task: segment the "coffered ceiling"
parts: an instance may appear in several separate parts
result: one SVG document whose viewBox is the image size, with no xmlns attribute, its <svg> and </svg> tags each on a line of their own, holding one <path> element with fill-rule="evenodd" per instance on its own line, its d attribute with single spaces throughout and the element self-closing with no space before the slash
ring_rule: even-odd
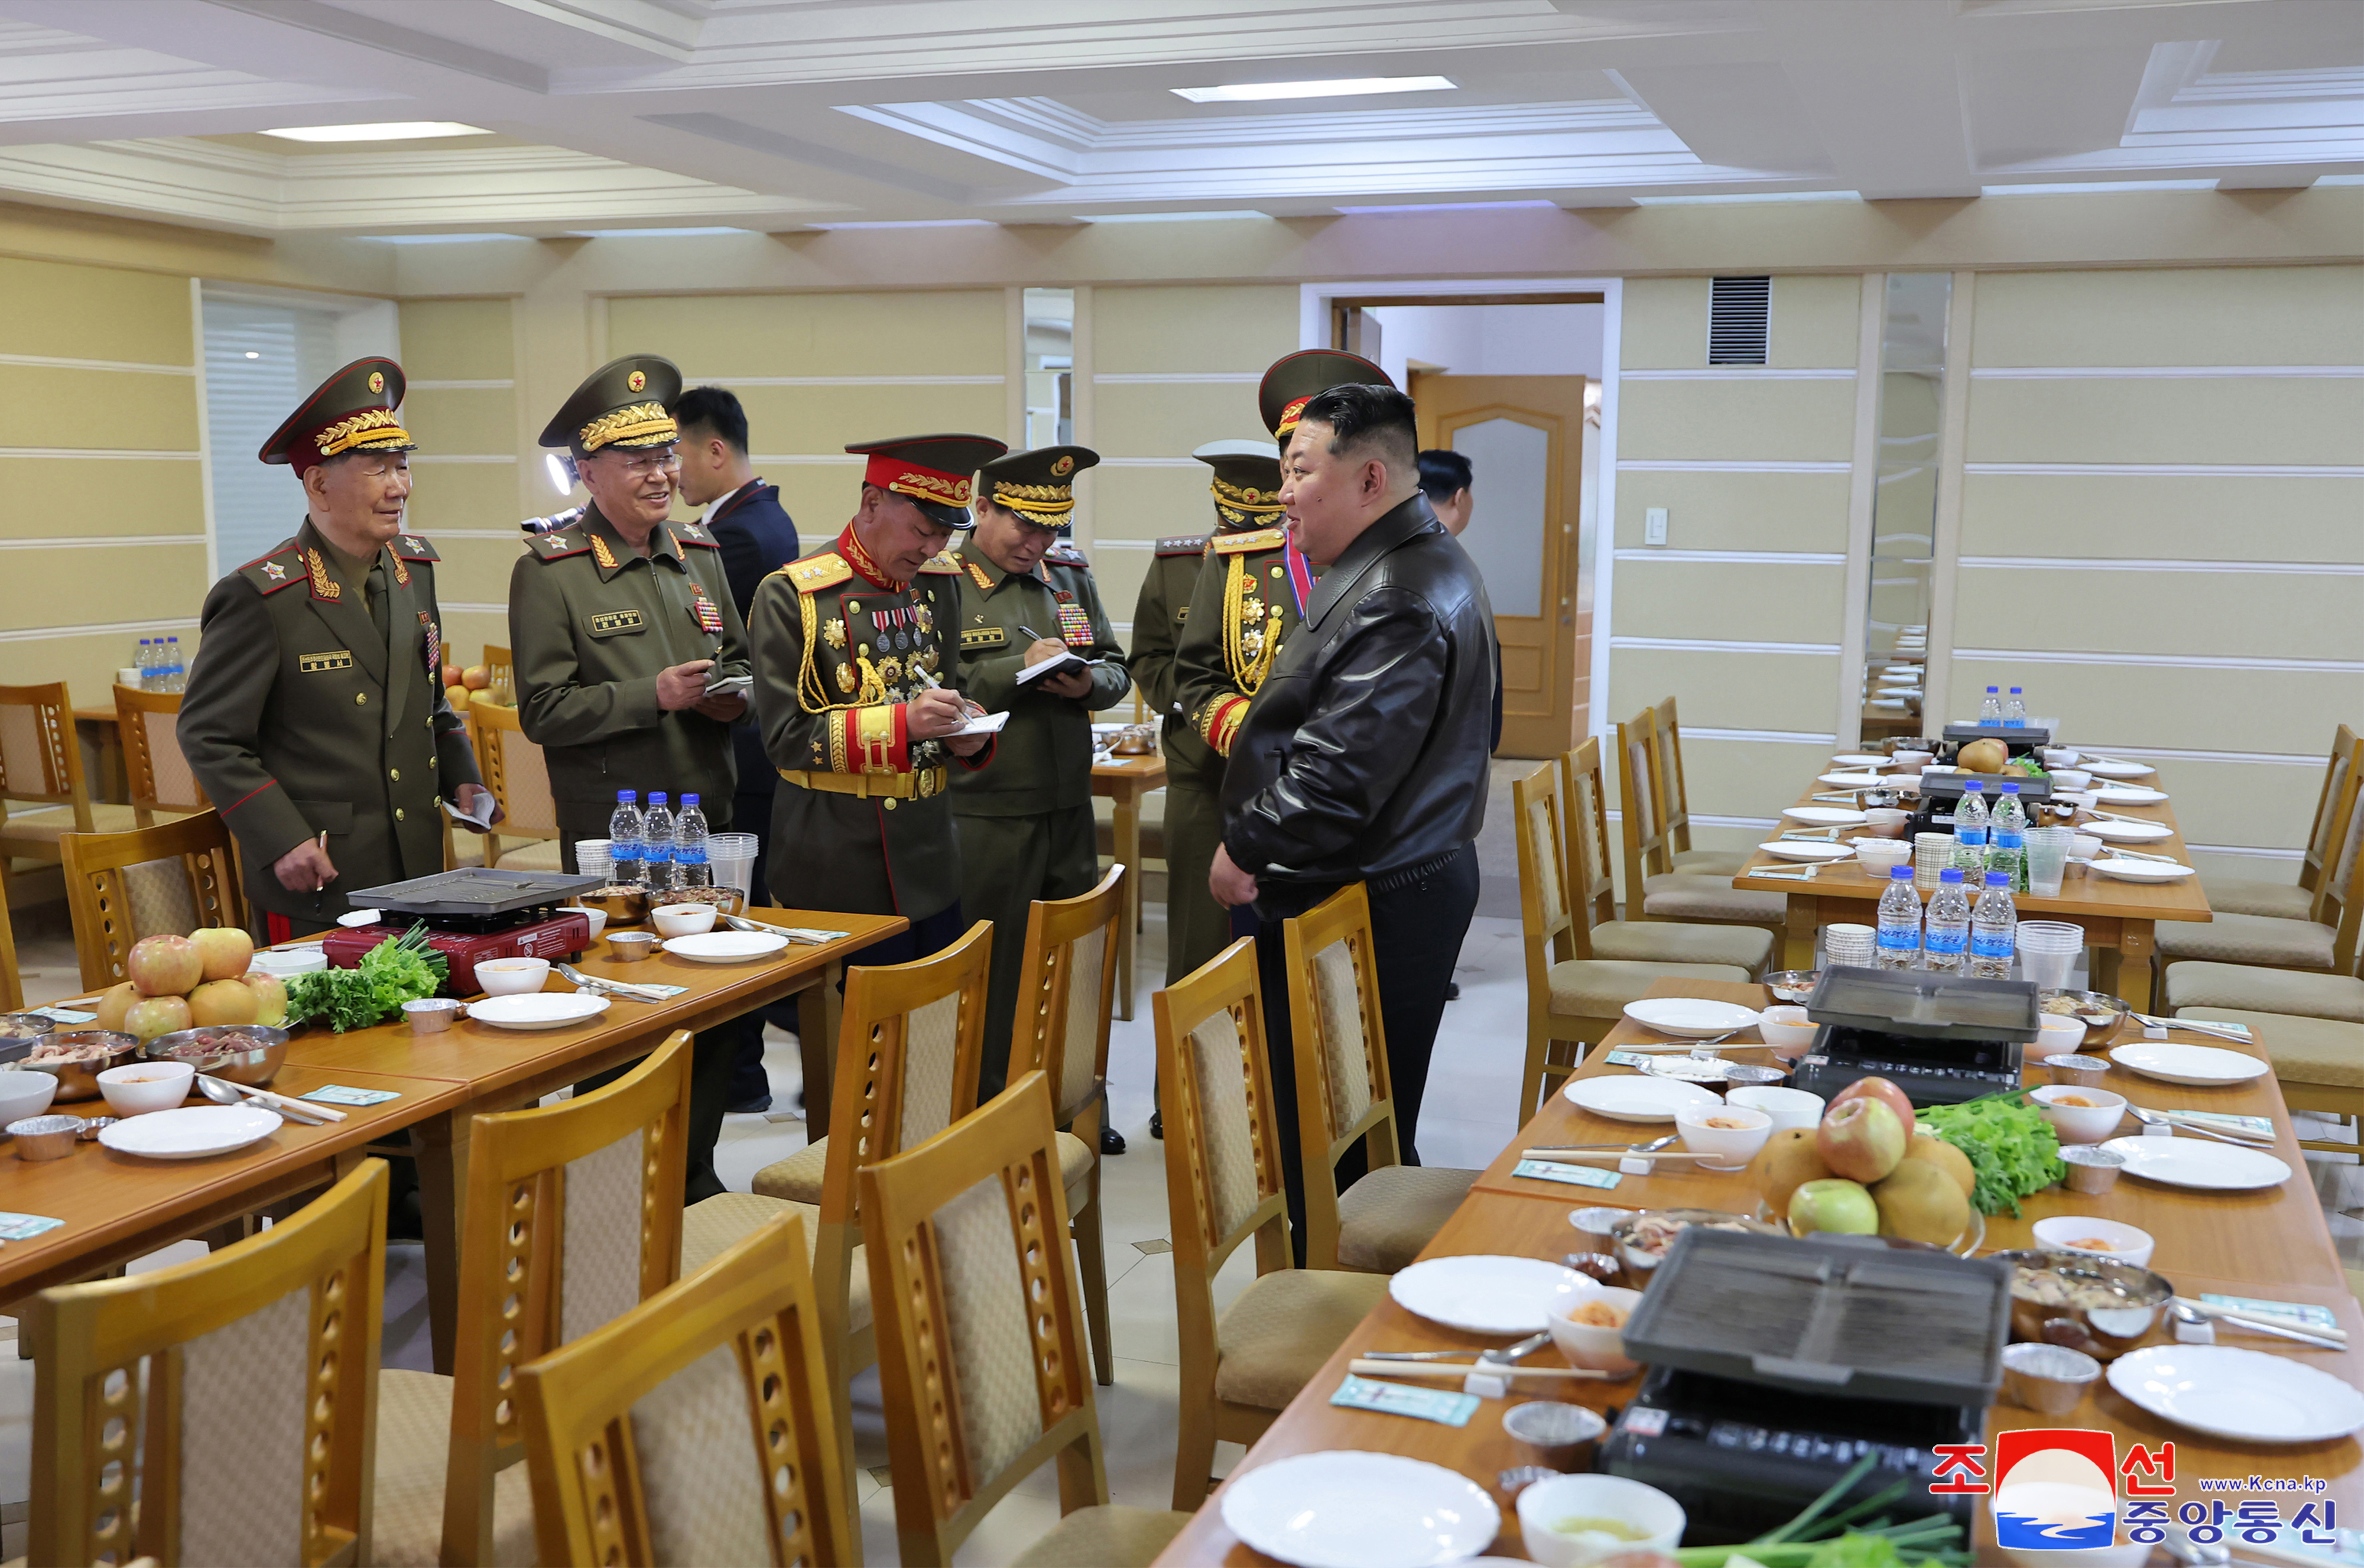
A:
<svg viewBox="0 0 2364 1568">
<path fill-rule="evenodd" d="M 1891 199 L 2127 183 L 2273 187 L 2364 177 L 2364 5 L 2356 0 L 1299 0 L 1284 7 L 1230 0 L 0 0 L 0 197 L 232 229 L 389 237 L 963 221 L 1034 224 L 1195 212 L 1320 216 L 1345 207 L 1533 202 L 1577 207 L 1686 198 Z M 1193 104 L 1172 89 L 1234 83 L 1433 74 L 1451 87 L 1394 95 Z M 487 134 L 424 141 L 305 144 L 254 135 L 275 127 L 459 120 Z"/>
</svg>

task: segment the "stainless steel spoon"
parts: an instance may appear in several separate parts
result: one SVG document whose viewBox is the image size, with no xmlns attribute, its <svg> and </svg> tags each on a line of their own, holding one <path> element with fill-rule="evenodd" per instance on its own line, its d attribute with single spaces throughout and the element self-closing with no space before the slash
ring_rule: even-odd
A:
<svg viewBox="0 0 2364 1568">
<path fill-rule="evenodd" d="M 2213 1319 L 2183 1302 L 2179 1300 L 2169 1303 L 2169 1311 L 2179 1322 L 2192 1323 L 2211 1322 L 2249 1332 L 2282 1338 L 2315 1348 L 2343 1350 L 2348 1348 L 2343 1342 L 2324 1338 L 2294 1329 L 2268 1324 L 2258 1319 L 2246 1318 L 2235 1322 L 2221 1318 Z"/>
<path fill-rule="evenodd" d="M 226 1106 L 258 1103 L 251 1097 L 239 1092 L 238 1088 L 225 1081 L 199 1073 L 196 1078 L 197 1090 L 207 1099 Z M 286 1119 L 304 1125 L 318 1126 L 327 1125 L 327 1118 L 292 1113 L 282 1105 L 264 1106 Z"/>
</svg>

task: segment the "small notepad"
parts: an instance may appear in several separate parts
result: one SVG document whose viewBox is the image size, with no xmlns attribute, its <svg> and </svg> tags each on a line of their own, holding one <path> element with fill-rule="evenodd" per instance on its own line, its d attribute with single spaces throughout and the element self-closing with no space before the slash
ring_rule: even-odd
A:
<svg viewBox="0 0 2364 1568">
<path fill-rule="evenodd" d="M 2176 1122 L 2253 1138 L 2267 1139 L 2273 1137 L 2276 1129 L 2273 1121 L 2268 1118 L 2224 1113 L 2184 1110 L 2174 1110 L 2165 1113 Z"/>
<path fill-rule="evenodd" d="M 61 1226 L 64 1222 L 60 1218 L 20 1213 L 0 1213 L 0 1241 L 18 1241 L 31 1239 Z"/>
<path fill-rule="evenodd" d="M 1406 1416 L 1457 1428 L 1464 1427 L 1481 1403 L 1477 1395 L 1439 1388 L 1417 1387 L 1349 1374 L 1329 1401 L 1333 1407 Z"/>
<path fill-rule="evenodd" d="M 2315 1305 L 2248 1298 L 2213 1293 L 2202 1293 L 2198 1299 L 2205 1305 L 2239 1312 L 2247 1316 L 2282 1320 L 2301 1328 L 2331 1329 L 2338 1327 L 2336 1317 L 2329 1308 Z"/>
<path fill-rule="evenodd" d="M 329 1084 L 300 1095 L 299 1099 L 337 1106 L 369 1106 L 401 1098 L 399 1092 L 363 1089 Z"/>
<path fill-rule="evenodd" d="M 1616 1188 L 1622 1178 L 1616 1171 L 1529 1159 L 1521 1161 L 1511 1173 L 1514 1176 L 1605 1190 Z"/>
</svg>

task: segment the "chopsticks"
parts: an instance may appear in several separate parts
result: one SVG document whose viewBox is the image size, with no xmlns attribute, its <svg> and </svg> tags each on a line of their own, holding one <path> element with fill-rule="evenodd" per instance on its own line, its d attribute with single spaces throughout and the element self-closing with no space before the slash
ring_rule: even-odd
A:
<svg viewBox="0 0 2364 1568">
<path fill-rule="evenodd" d="M 1363 1376 L 1462 1379 L 1475 1373 L 1513 1378 L 1534 1378 L 1612 1380 L 1610 1373 L 1585 1369 L 1544 1367 L 1530 1367 L 1521 1364 L 1485 1364 L 1478 1362 L 1411 1362 L 1358 1358 L 1350 1362 L 1349 1373 Z"/>
</svg>

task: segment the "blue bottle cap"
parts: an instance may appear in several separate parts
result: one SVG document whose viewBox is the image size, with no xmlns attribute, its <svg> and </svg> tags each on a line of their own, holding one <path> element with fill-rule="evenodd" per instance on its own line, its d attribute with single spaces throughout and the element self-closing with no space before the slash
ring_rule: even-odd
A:
<svg viewBox="0 0 2364 1568">
<path fill-rule="evenodd" d="M 1985 877 L 1985 885 L 1989 887 L 2008 886 L 2012 879 L 2010 873 L 2000 871 L 1989 871 Z"/>
<path fill-rule="evenodd" d="M 1990 685 L 1985 690 L 1990 695 L 1995 695 L 1999 694 L 2000 688 L 1994 685 Z"/>
<path fill-rule="evenodd" d="M 1948 867 L 1940 871 L 1941 883 L 1958 884 L 1964 881 L 1963 869 Z"/>
<path fill-rule="evenodd" d="M 1966 794 L 1976 793 L 1982 793 L 1984 787 L 1983 781 L 1979 779 L 1972 779 L 1965 782 L 1964 788 Z"/>
<path fill-rule="evenodd" d="M 629 789 L 619 789 L 617 793 L 617 799 L 619 804 L 634 804 L 637 800 L 637 791 Z"/>
<path fill-rule="evenodd" d="M 686 808 L 698 805 L 701 796 L 696 794 L 686 794 L 681 798 L 681 804 Z"/>
<path fill-rule="evenodd" d="M 2002 792 L 2007 795 L 2017 795 L 2021 788 L 2021 784 L 2014 782 L 2005 782 L 2000 785 Z"/>
<path fill-rule="evenodd" d="M 659 806 L 663 805 L 667 799 L 667 793 L 660 791 L 652 791 L 648 796 L 651 806 Z"/>
<path fill-rule="evenodd" d="M 2011 695 L 2019 695 L 2023 694 L 2023 689 L 2017 686 L 2013 686 L 2009 689 Z"/>
<path fill-rule="evenodd" d="M 1915 874 L 1913 866 L 1907 864 L 1899 864 L 1891 867 L 1890 873 L 1891 881 L 1912 878 Z"/>
</svg>

